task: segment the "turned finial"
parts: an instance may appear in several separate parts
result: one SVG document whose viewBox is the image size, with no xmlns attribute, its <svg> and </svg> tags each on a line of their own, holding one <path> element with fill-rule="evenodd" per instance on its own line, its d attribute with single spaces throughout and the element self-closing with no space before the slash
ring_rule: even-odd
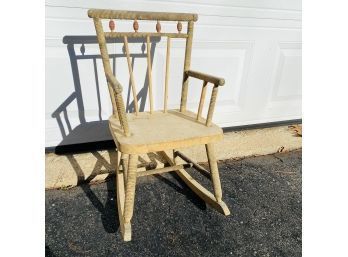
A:
<svg viewBox="0 0 348 257">
<path fill-rule="evenodd" d="M 111 19 L 109 22 L 109 27 L 112 33 L 115 29 L 115 22 Z"/>
<path fill-rule="evenodd" d="M 182 24 L 179 20 L 177 24 L 177 29 L 180 34 L 182 30 Z"/>
<path fill-rule="evenodd" d="M 156 30 L 159 34 L 161 31 L 161 25 L 159 21 L 157 21 L 156 26 Z"/>
<path fill-rule="evenodd" d="M 135 19 L 133 23 L 133 29 L 136 31 L 134 32 L 138 32 L 139 26 L 138 21 Z"/>
</svg>

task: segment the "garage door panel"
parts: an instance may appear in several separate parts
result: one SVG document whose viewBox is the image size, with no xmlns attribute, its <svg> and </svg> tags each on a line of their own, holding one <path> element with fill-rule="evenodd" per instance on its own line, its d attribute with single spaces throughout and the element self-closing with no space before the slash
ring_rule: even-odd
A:
<svg viewBox="0 0 348 257">
<path fill-rule="evenodd" d="M 199 18 L 195 25 L 191 69 L 226 78 L 226 85 L 220 88 L 213 121 L 223 127 L 236 126 L 301 118 L 301 40 L 301 1 L 279 0 L 256 1 L 248 0 L 189 1 L 173 0 L 162 1 L 152 0 L 133 1 L 131 9 L 147 11 L 160 10 L 168 12 L 198 12 Z M 87 17 L 87 9 L 92 8 L 130 9 L 129 1 L 89 1 L 46 0 L 46 146 L 55 146 L 63 143 L 86 142 L 111 139 L 104 122 L 110 114 L 112 110 L 92 20 Z M 169 88 L 169 108 L 178 108 L 180 100 L 185 42 L 178 40 L 172 40 Z M 163 108 L 164 78 L 166 51 L 166 38 L 152 43 L 154 50 L 153 63 L 153 81 L 155 105 L 156 110 Z M 132 97 L 127 66 L 121 43 L 107 45 L 111 55 L 113 69 L 124 88 L 123 94 L 128 109 L 131 110 Z M 149 103 L 146 94 L 146 53 L 142 52 L 145 45 L 140 42 L 130 44 L 130 52 L 138 54 L 134 61 L 135 78 L 142 108 L 149 110 Z M 202 82 L 191 78 L 189 88 L 188 109 L 197 110 Z M 116 26 L 118 31 L 128 31 L 132 29 L 132 21 L 117 21 Z M 155 31 L 155 22 L 139 21 L 140 31 Z M 175 22 L 162 22 L 162 31 L 176 32 Z M 207 113 L 209 90 L 203 113 Z M 73 140 L 68 140 L 69 134 L 73 135 Z M 107 28 L 107 20 L 103 24 Z"/>
</svg>

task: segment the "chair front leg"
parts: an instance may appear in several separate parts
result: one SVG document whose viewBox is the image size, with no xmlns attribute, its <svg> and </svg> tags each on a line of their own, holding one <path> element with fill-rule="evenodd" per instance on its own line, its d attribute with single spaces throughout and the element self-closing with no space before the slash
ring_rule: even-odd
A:
<svg viewBox="0 0 348 257">
<path fill-rule="evenodd" d="M 137 173 L 136 175 L 137 170 L 137 166 L 138 156 L 136 155 L 131 154 L 130 156 L 129 154 L 128 169 L 127 176 L 126 189 L 125 196 L 124 217 L 124 225 L 125 229 L 123 237 L 124 241 L 130 241 L 131 239 L 131 224 L 130 222 L 132 218 L 133 214 L 134 205 L 135 189 L 136 181 Z"/>
<path fill-rule="evenodd" d="M 124 186 L 125 188 L 126 186 L 127 180 L 128 164 L 128 155 L 122 153 L 121 156 L 121 163 L 123 172 Z"/>
<path fill-rule="evenodd" d="M 213 184 L 214 194 L 217 201 L 219 204 L 222 200 L 222 193 L 221 184 L 219 176 L 218 166 L 217 165 L 217 161 L 215 156 L 215 152 L 214 145 L 212 144 L 206 144 L 206 150 L 209 164 L 211 175 L 212 182 Z"/>
</svg>

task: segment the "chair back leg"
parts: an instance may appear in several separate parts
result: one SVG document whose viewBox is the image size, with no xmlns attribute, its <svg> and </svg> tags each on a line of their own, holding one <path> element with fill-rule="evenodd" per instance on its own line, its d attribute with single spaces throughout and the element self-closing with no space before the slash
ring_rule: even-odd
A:
<svg viewBox="0 0 348 257">
<path fill-rule="evenodd" d="M 210 169 L 212 182 L 213 184 L 214 194 L 217 201 L 219 204 L 222 200 L 222 192 L 219 174 L 216 157 L 215 156 L 215 152 L 214 145 L 212 144 L 207 144 L 205 145 Z"/>
</svg>

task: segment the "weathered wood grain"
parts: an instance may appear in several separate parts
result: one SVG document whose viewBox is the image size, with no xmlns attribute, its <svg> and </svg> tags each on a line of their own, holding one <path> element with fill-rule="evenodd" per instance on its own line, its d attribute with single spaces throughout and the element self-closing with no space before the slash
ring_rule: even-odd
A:
<svg viewBox="0 0 348 257">
<path fill-rule="evenodd" d="M 158 12 L 154 12 L 132 11 L 119 10 L 99 9 L 89 9 L 88 12 L 88 16 L 91 18 L 115 19 L 122 19 L 135 20 L 133 19 L 142 20 L 152 20 L 173 21 L 198 21 L 198 15 L 191 13 L 180 13 Z"/>
</svg>

